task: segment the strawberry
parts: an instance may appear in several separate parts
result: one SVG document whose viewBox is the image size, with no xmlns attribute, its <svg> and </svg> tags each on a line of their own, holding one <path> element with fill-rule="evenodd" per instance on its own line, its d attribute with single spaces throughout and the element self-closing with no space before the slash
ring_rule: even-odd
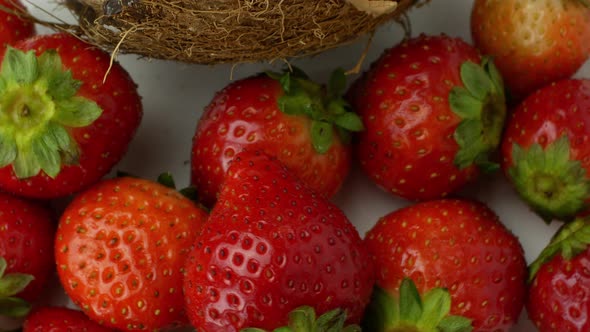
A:
<svg viewBox="0 0 590 332">
<path fill-rule="evenodd" d="M 574 74 L 588 58 L 590 51 L 590 13 L 589 2 L 584 0 L 474 0 L 471 18 L 471 31 L 474 43 L 483 53 L 493 56 L 496 63 L 505 80 L 508 89 L 516 100 L 522 99 L 534 91 L 554 81 L 567 78 Z"/>
<path fill-rule="evenodd" d="M 24 40 L 7 49 L 2 58 L 0 73 L 0 185 L 3 190 L 23 196 L 39 198 L 54 198 L 76 192 L 97 181 L 109 171 L 122 157 L 139 124 L 142 113 L 141 101 L 134 83 L 126 71 L 115 62 L 103 82 L 109 67 L 110 54 L 87 44 L 75 37 L 64 33 L 40 36 Z"/>
<path fill-rule="evenodd" d="M 187 262 L 184 288 L 187 312 L 192 324 L 200 331 L 233 332 L 248 328 L 271 330 L 287 324 L 292 327 L 320 325 L 315 331 L 332 331 L 326 323 L 336 321 L 340 327 L 345 323 L 358 323 L 369 298 L 374 281 L 373 268 L 357 231 L 341 210 L 304 185 L 276 159 L 259 152 L 246 151 L 237 155 L 231 163 L 220 193 L 218 202 L 212 209 L 209 220 L 198 237 Z M 316 322 L 314 311 L 320 316 Z"/>
<path fill-rule="evenodd" d="M 183 309 L 182 280 L 184 263 L 189 249 L 207 216 L 205 211 L 176 191 L 152 181 L 128 177 L 123 177 L 99 182 L 77 196 L 66 208 L 59 222 L 55 246 L 55 252 L 59 278 L 67 294 L 89 317 L 103 325 L 122 330 L 154 330 L 188 323 Z"/>
<path fill-rule="evenodd" d="M 193 139 L 192 156 L 192 182 L 199 192 L 199 196 L 206 205 L 211 206 L 214 202 L 229 163 L 237 153 L 243 150 L 259 150 L 276 157 L 307 185 L 322 195 L 329 198 L 339 190 L 350 169 L 350 148 L 346 143 L 347 131 L 362 130 L 361 119 L 348 109 L 348 105 L 339 97 L 345 85 L 344 72 L 336 70 L 327 89 L 309 80 L 302 71 L 296 70 L 282 74 L 271 73 L 253 76 L 234 82 L 216 94 L 200 119 Z"/>
<path fill-rule="evenodd" d="M 536 91 L 519 104 L 507 122 L 501 150 L 503 159 L 502 166 L 506 175 L 522 198 L 547 222 L 556 219 L 568 220 L 587 207 L 590 197 L 590 144 L 590 126 L 587 119 L 590 115 L 590 80 L 581 80 L 567 79 L 555 83 Z"/>
<path fill-rule="evenodd" d="M 33 22 L 22 17 L 23 14 L 26 13 L 26 9 L 20 0 L 0 0 L 0 46 L 4 47 L 7 45 L 12 45 L 18 41 L 34 36 L 36 32 Z"/>
<path fill-rule="evenodd" d="M 108 332 L 113 330 L 102 326 L 91 320 L 81 311 L 62 307 L 40 307 L 32 311 L 27 317 L 24 322 L 23 328 L 23 332 L 62 332 L 66 331 L 103 332 Z"/>
<path fill-rule="evenodd" d="M 31 306 L 29 302 L 37 300 L 45 287 L 48 279 L 55 270 L 54 265 L 53 248 L 55 228 L 50 211 L 36 203 L 24 200 L 4 193 L 0 193 L 0 314 L 12 317 L 20 317 L 26 315 Z"/>
<path fill-rule="evenodd" d="M 519 241 L 499 220 L 496 214 L 484 204 L 476 201 L 461 199 L 441 199 L 419 203 L 399 209 L 381 218 L 367 234 L 365 241 L 377 270 L 377 289 L 367 315 L 368 331 L 395 331 L 405 325 L 417 327 L 398 331 L 471 331 L 470 326 L 475 331 L 508 331 L 517 321 L 525 302 L 527 272 L 523 249 Z M 448 329 L 453 325 L 457 329 Z"/>
<path fill-rule="evenodd" d="M 357 152 L 363 169 L 375 183 L 387 191 L 410 200 L 424 200 L 442 197 L 457 191 L 476 177 L 480 169 L 491 170 L 497 166 L 488 161 L 488 155 L 495 150 L 499 143 L 506 110 L 501 78 L 488 58 L 481 58 L 473 47 L 460 39 L 443 36 L 430 36 L 422 35 L 384 51 L 382 55 L 361 78 L 354 83 L 349 95 L 355 108 L 361 116 L 366 129 L 359 136 Z"/>
<path fill-rule="evenodd" d="M 530 287 L 526 306 L 529 317 L 541 332 L 555 331 L 584 332 L 590 330 L 590 274 L 588 268 L 590 260 L 590 218 L 586 216 L 580 216 L 570 223 L 563 225 L 547 247 L 541 252 L 539 256 L 530 266 Z"/>
</svg>

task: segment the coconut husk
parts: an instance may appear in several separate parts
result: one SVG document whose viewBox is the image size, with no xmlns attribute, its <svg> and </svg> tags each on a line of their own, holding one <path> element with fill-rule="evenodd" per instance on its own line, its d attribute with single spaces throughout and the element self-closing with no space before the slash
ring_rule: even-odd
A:
<svg viewBox="0 0 590 332">
<path fill-rule="evenodd" d="M 202 64 L 236 63 L 270 61 L 314 54 L 352 41 L 375 30 L 378 26 L 399 16 L 418 1 L 414 0 L 398 0 L 374 1 L 381 4 L 393 3 L 385 10 L 363 10 L 352 2 L 363 2 L 372 4 L 370 0 L 78 0 L 67 0 L 66 4 L 76 16 L 82 36 L 90 42 L 108 50 L 142 55 L 146 57 Z M 368 9 L 377 8 L 369 5 Z"/>
</svg>

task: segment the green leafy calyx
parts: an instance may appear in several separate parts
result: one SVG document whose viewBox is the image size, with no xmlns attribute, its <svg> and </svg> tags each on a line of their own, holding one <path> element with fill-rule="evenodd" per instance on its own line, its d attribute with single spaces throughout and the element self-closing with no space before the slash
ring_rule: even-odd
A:
<svg viewBox="0 0 590 332">
<path fill-rule="evenodd" d="M 32 275 L 17 273 L 6 273 L 7 263 L 3 257 L 0 257 L 0 316 L 5 316 L 15 318 L 23 317 L 27 315 L 31 308 L 30 304 L 20 298 L 16 297 L 17 294 L 23 291 L 26 287 L 34 278 Z"/>
<path fill-rule="evenodd" d="M 280 327 L 273 330 L 273 332 L 361 332 L 359 325 L 346 325 L 346 312 L 340 309 L 336 309 L 329 311 L 318 317 L 317 317 L 314 309 L 309 306 L 302 306 L 292 311 L 289 315 L 289 319 L 288 326 Z M 265 330 L 256 328 L 246 328 L 241 330 L 241 332 L 266 332 Z"/>
<path fill-rule="evenodd" d="M 447 289 L 433 288 L 421 297 L 412 279 L 405 278 L 401 283 L 398 297 L 394 297 L 379 287 L 375 288 L 372 298 L 367 310 L 363 324 L 363 329 L 367 331 L 378 332 L 468 332 L 473 330 L 470 319 L 460 316 L 450 315 L 451 297 Z"/>
<path fill-rule="evenodd" d="M 60 57 L 55 51 L 49 50 L 37 57 L 33 51 L 24 52 L 8 46 L 0 70 L 0 167 L 12 165 L 17 178 L 28 178 L 36 175 L 41 171 L 53 178 L 58 175 L 63 164 L 75 164 L 80 157 L 76 142 L 69 132 L 69 128 L 89 126 L 101 115 L 102 110 L 95 102 L 76 95 L 81 85 L 80 81 L 75 80 L 69 70 L 64 70 Z"/>
<path fill-rule="evenodd" d="M 346 87 L 346 75 L 341 69 L 334 71 L 326 87 L 313 82 L 300 70 L 295 68 L 291 71 L 286 71 L 282 73 L 268 73 L 269 76 L 279 81 L 283 89 L 283 94 L 278 100 L 278 107 L 283 113 L 291 115 L 308 116 L 312 121 L 310 132 L 314 149 L 320 154 L 326 153 L 331 147 L 335 134 L 340 135 L 341 139 L 346 142 L 351 132 L 358 132 L 364 129 L 361 118 L 351 110 L 350 105 L 341 97 Z"/>
<path fill-rule="evenodd" d="M 590 195 L 590 181 L 587 177 L 586 171 L 579 161 L 570 159 L 570 140 L 564 135 L 547 145 L 544 149 L 537 143 L 532 144 L 529 148 L 524 148 L 517 144 L 513 144 L 512 151 L 513 166 L 509 168 L 508 172 L 512 182 L 520 195 L 537 214 L 539 214 L 547 223 L 554 219 L 569 220 L 578 212 L 586 207 L 586 201 Z"/>
<path fill-rule="evenodd" d="M 537 258 L 529 267 L 529 281 L 532 281 L 541 267 L 546 263 L 553 259 L 556 255 L 560 254 L 564 259 L 569 261 L 587 249 L 590 244 L 590 217 L 580 217 L 569 223 L 564 224 Z"/>
<path fill-rule="evenodd" d="M 158 175 L 157 182 L 166 187 L 176 190 L 185 197 L 190 200 L 194 202 L 198 202 L 198 192 L 196 188 L 192 186 L 186 187 L 178 190 L 173 176 L 170 172 L 165 172 Z"/>
<path fill-rule="evenodd" d="M 454 134 L 454 138 L 459 146 L 459 150 L 455 157 L 454 162 L 456 166 L 462 169 L 475 164 L 483 170 L 490 172 L 498 169 L 498 164 L 489 161 L 490 154 L 497 149 L 501 138 L 502 130 L 506 115 L 506 101 L 502 77 L 490 58 L 484 57 L 481 64 L 477 64 L 470 61 L 464 62 L 459 70 L 464 87 L 454 87 L 449 94 L 449 101 L 452 111 L 462 119 Z"/>
</svg>

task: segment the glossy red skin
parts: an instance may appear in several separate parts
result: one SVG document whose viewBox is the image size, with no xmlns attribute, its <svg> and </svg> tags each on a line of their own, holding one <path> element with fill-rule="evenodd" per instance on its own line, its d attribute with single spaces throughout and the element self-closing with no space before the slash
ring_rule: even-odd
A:
<svg viewBox="0 0 590 332">
<path fill-rule="evenodd" d="M 7 45 L 12 45 L 21 40 L 31 37 L 36 33 L 34 25 L 31 21 L 24 19 L 6 10 L 15 11 L 25 11 L 25 8 L 20 0 L 0 0 L 0 6 L 5 7 L 0 9 L 0 45 L 4 47 Z"/>
<path fill-rule="evenodd" d="M 287 115 L 281 112 L 277 105 L 277 99 L 284 93 L 279 82 L 265 75 L 258 75 L 232 83 L 217 93 L 200 118 L 193 140 L 191 170 L 192 182 L 199 192 L 199 196 L 205 205 L 211 206 L 215 201 L 229 164 L 233 157 L 242 150 L 261 151 L 278 158 L 309 187 L 326 197 L 331 197 L 338 191 L 349 172 L 351 159 L 350 147 L 343 144 L 336 134 L 333 144 L 325 154 L 319 154 L 312 146 L 310 132 L 311 121 L 308 117 Z"/>
<path fill-rule="evenodd" d="M 377 285 L 395 296 L 404 277 L 409 277 L 415 282 L 419 292 L 423 293 L 435 287 L 448 288 L 452 299 L 451 314 L 464 316 L 473 320 L 474 331 L 508 331 L 517 321 L 525 302 L 527 272 L 523 249 L 517 238 L 506 229 L 493 211 L 481 203 L 467 200 L 441 199 L 416 204 L 395 211 L 383 217 L 367 234 L 365 241 L 377 269 Z"/>
<path fill-rule="evenodd" d="M 442 197 L 457 191 L 476 177 L 478 172 L 474 165 L 460 170 L 453 163 L 458 147 L 453 137 L 454 132 L 461 120 L 449 107 L 448 96 L 453 86 L 462 86 L 459 70 L 461 65 L 468 60 L 479 63 L 480 59 L 476 50 L 462 40 L 444 36 L 428 36 L 422 35 L 385 51 L 377 61 L 354 86 L 350 94 L 356 110 L 362 117 L 365 129 L 359 136 L 359 141 L 356 151 L 363 169 L 374 182 L 387 192 L 412 200 L 424 200 Z"/>
<path fill-rule="evenodd" d="M 554 0 L 548 1 L 526 0 L 475 0 L 473 6 L 471 20 L 471 31 L 474 43 L 483 53 L 494 57 L 495 63 L 504 78 L 506 86 L 516 99 L 521 99 L 536 90 L 552 82 L 572 76 L 584 63 L 590 54 L 590 9 L 584 6 L 580 0 Z"/>
<path fill-rule="evenodd" d="M 140 123 L 142 116 L 142 103 L 136 85 L 126 71 L 118 63 L 114 63 L 104 84 L 103 79 L 109 65 L 110 54 L 91 46 L 68 34 L 54 34 L 34 37 L 16 44 L 14 47 L 25 50 L 36 50 L 38 54 L 49 49 L 56 49 L 62 60 L 64 67 L 70 69 L 74 78 L 83 82 L 78 95 L 95 101 L 103 110 L 102 115 L 89 126 L 81 128 L 70 128 L 69 131 L 77 142 L 80 152 L 79 165 L 64 165 L 56 178 L 52 179 L 43 172 L 36 176 L 25 179 L 17 179 L 10 165 L 0 169 L 0 186 L 3 190 L 23 196 L 44 199 L 64 196 L 81 190 L 96 182 L 111 170 L 111 169 L 123 156 Z"/>
<path fill-rule="evenodd" d="M 541 332 L 584 332 L 590 330 L 590 273 L 588 269 L 590 265 L 590 247 L 569 261 L 558 254 L 540 268 L 531 284 L 527 301 L 527 310 L 529 317 Z"/>
<path fill-rule="evenodd" d="M 106 326 L 122 330 L 150 330 L 186 324 L 187 320 L 183 310 L 182 279 L 184 263 L 191 245 L 207 217 L 206 212 L 175 191 L 150 181 L 131 178 L 119 178 L 100 182 L 76 197 L 63 213 L 56 235 L 55 252 L 59 278 L 68 296 L 94 320 Z"/>
<path fill-rule="evenodd" d="M 32 311 L 25 320 L 23 326 L 23 332 L 64 332 L 68 331 L 93 332 L 110 332 L 114 330 L 102 326 L 88 318 L 82 311 L 61 307 L 40 307 Z"/>
<path fill-rule="evenodd" d="M 201 331 L 214 332 L 235 332 L 247 327 L 256 327 L 270 330 L 286 324 L 288 312 L 302 305 L 314 306 L 318 315 L 339 307 L 348 311 L 348 322 L 358 323 L 369 298 L 374 282 L 373 266 L 355 228 L 337 207 L 304 187 L 276 161 L 270 162 L 267 156 L 242 153 L 232 162 L 220 196 L 202 233 L 198 237 L 187 264 L 184 286 L 187 312 L 192 324 Z"/>
<path fill-rule="evenodd" d="M 583 80 L 567 79 L 552 84 L 533 93 L 518 105 L 508 118 L 501 148 L 502 158 L 502 167 L 507 175 L 509 168 L 513 166 L 512 153 L 513 144 L 517 144 L 523 148 L 529 148 L 532 144 L 537 143 L 543 148 L 566 134 L 570 140 L 570 159 L 579 161 L 586 170 L 587 176 L 590 176 L 590 123 L 590 80 Z"/>
<path fill-rule="evenodd" d="M 55 272 L 53 249 L 55 226 L 49 210 L 35 203 L 0 192 L 0 254 L 7 262 L 7 268 L 6 273 L 22 273 L 34 276 L 34 280 L 17 296 L 28 301 L 34 301 L 42 294 L 48 279 Z"/>
</svg>

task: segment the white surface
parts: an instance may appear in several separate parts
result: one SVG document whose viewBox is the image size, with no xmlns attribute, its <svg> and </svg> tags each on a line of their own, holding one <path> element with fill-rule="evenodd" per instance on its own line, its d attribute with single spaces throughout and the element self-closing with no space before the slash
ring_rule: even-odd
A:
<svg viewBox="0 0 590 332">
<path fill-rule="evenodd" d="M 172 171 L 179 185 L 185 185 L 189 182 L 191 139 L 200 113 L 216 91 L 228 84 L 232 78 L 236 80 L 269 68 L 279 69 L 284 63 L 234 66 L 229 65 L 211 66 L 193 65 L 141 59 L 133 55 L 123 55 L 118 58 L 139 85 L 139 91 L 143 98 L 145 115 L 137 136 L 130 146 L 128 154 L 116 168 L 149 178 L 154 178 L 163 171 Z M 500 173 L 490 178 L 482 179 L 465 190 L 465 194 L 485 202 L 498 213 L 501 219 L 520 239 L 525 250 L 528 263 L 535 258 L 557 228 L 558 224 L 547 226 L 524 205 L 507 184 Z M 334 200 L 343 209 L 362 235 L 376 222 L 379 217 L 408 204 L 405 200 L 395 198 L 377 189 L 355 166 L 341 193 Z M 433 0 L 428 6 L 410 11 L 413 36 L 422 33 L 433 34 L 444 33 L 471 41 L 468 24 L 472 0 Z M 305 70 L 313 78 L 325 83 L 332 69 L 339 67 L 350 69 L 354 67 L 365 46 L 364 40 L 308 59 L 293 60 L 293 64 Z M 393 23 L 379 30 L 374 39 L 363 68 L 367 66 L 380 55 L 384 48 L 392 46 L 402 38 L 402 29 Z M 535 331 L 523 312 L 521 322 L 512 330 L 516 332 Z M 65 15 L 54 9 L 58 6 L 45 0 L 31 0 L 35 5 L 43 7 L 59 16 Z M 49 302 L 63 304 L 68 302 L 57 288 L 51 292 L 59 295 L 48 296 Z M 586 65 L 577 76 L 590 77 L 590 64 Z M 36 16 L 44 15 L 38 9 L 32 8 Z"/>
</svg>

